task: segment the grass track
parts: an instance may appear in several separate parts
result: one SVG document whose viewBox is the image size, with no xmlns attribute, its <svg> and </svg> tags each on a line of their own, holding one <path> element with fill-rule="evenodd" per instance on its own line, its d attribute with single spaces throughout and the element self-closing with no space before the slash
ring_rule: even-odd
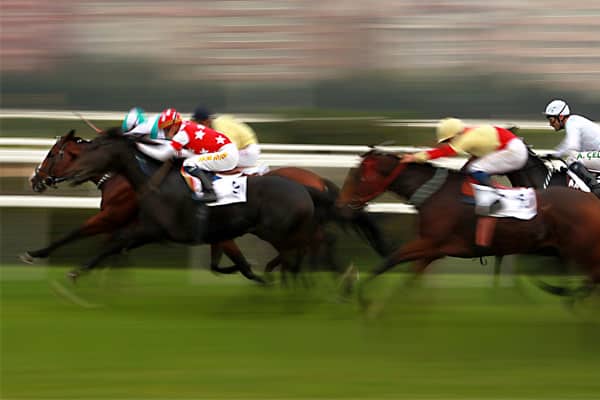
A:
<svg viewBox="0 0 600 400">
<path fill-rule="evenodd" d="M 524 294 L 511 287 L 489 288 L 487 275 L 443 275 L 432 285 L 409 289 L 398 289 L 403 275 L 390 273 L 368 292 L 371 297 L 388 300 L 378 319 L 368 319 L 359 311 L 356 302 L 342 303 L 334 301 L 333 286 L 327 276 L 318 276 L 317 288 L 285 291 L 277 287 L 260 288 L 236 276 L 216 277 L 203 271 L 144 270 L 112 271 L 85 277 L 71 292 L 100 307 L 88 309 L 77 306 L 56 294 L 49 283 L 55 279 L 67 286 L 62 268 L 4 267 L 0 269 L 1 352 L 0 398 L 121 399 L 263 398 L 292 399 L 583 399 L 600 398 L 600 321 L 591 317 L 600 307 L 588 303 L 580 309 L 581 316 L 570 313 L 559 300 L 528 286 Z"/>
</svg>

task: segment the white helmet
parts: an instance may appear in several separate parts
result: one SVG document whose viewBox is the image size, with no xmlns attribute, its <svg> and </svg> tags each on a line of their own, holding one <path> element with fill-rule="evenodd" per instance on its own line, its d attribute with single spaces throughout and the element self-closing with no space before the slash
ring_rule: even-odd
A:
<svg viewBox="0 0 600 400">
<path fill-rule="evenodd" d="M 562 100 L 557 99 L 550 102 L 546 107 L 544 114 L 547 116 L 566 116 L 570 114 L 570 109 L 567 103 Z"/>
</svg>

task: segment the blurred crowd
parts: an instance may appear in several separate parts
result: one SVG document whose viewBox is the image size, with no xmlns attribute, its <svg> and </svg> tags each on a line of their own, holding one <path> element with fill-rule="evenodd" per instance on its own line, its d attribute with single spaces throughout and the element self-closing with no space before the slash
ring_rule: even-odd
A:
<svg viewBox="0 0 600 400">
<path fill-rule="evenodd" d="M 483 71 L 510 73 L 529 81 L 546 82 L 584 90 L 600 88 L 600 3 L 594 0 L 574 0 L 567 3 L 555 0 L 522 1 L 518 0 L 458 0 L 383 0 L 362 2 L 343 0 L 276 0 L 143 1 L 4 0 L 1 4 L 0 56 L 2 72 L 51 70 L 65 57 L 113 58 L 177 66 L 172 79 L 177 79 L 183 73 L 189 78 L 196 76 L 223 81 L 310 80 L 335 75 L 343 71 L 386 70 L 399 71 L 432 70 Z"/>
</svg>

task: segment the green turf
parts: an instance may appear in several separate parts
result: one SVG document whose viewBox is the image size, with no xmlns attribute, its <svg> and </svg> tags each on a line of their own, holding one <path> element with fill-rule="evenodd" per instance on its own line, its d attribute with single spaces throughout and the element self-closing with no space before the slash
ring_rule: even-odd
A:
<svg viewBox="0 0 600 400">
<path fill-rule="evenodd" d="M 355 299 L 347 303 L 336 301 L 334 283 L 325 275 L 315 277 L 315 289 L 283 290 L 277 286 L 260 288 L 236 276 L 215 276 L 203 271 L 175 270 L 133 270 L 98 273 L 84 278 L 77 287 L 67 286 L 62 268 L 2 267 L 0 271 L 1 305 L 1 398 L 117 399 L 242 398 L 344 399 L 396 398 L 421 399 L 584 399 L 600 397 L 600 326 L 591 315 L 599 309 L 591 302 L 582 305 L 574 315 L 558 300 L 527 284 L 517 292 L 510 277 L 498 289 L 492 289 L 488 275 L 427 275 L 419 287 L 403 288 L 403 275 L 389 274 L 366 292 L 371 298 L 386 302 L 376 318 L 361 313 Z M 90 308 L 78 305 L 57 294 L 51 283 L 56 281 L 70 288 L 69 292 Z"/>
</svg>

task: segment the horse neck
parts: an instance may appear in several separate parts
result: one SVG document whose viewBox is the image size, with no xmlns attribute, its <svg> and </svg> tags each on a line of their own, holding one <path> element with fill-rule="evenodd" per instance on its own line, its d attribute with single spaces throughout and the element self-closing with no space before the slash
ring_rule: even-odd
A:
<svg viewBox="0 0 600 400">
<path fill-rule="evenodd" d="M 126 177 L 135 191 L 139 191 L 146 187 L 147 182 L 150 178 L 143 172 L 136 158 L 136 153 L 142 157 L 147 158 L 145 156 L 135 150 L 128 149 L 127 156 L 123 157 L 119 157 L 120 163 L 119 168 L 119 173 Z"/>
<path fill-rule="evenodd" d="M 535 156 L 529 155 L 529 158 L 526 164 L 522 169 L 506 174 L 512 186 L 527 187 L 531 187 L 539 189 L 543 188 L 549 184 L 550 171 L 541 159 Z"/>
<path fill-rule="evenodd" d="M 432 178 L 437 170 L 437 168 L 427 164 L 418 164 L 414 163 L 412 164 L 408 164 L 406 170 L 402 171 L 390 186 L 388 190 L 392 191 L 397 194 L 408 199 L 420 188 L 428 181 Z"/>
</svg>

